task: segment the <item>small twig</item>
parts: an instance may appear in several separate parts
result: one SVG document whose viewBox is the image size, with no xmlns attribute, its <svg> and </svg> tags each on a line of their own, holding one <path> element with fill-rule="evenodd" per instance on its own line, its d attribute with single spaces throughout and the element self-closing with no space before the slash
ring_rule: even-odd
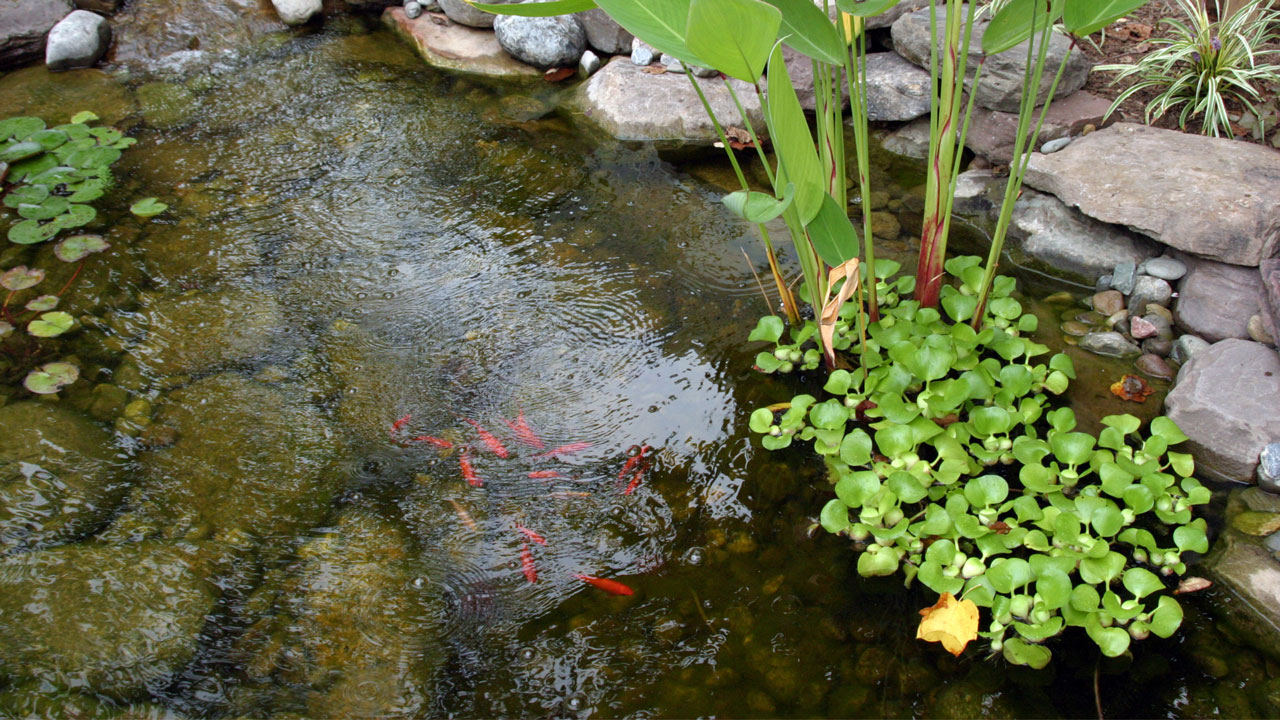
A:
<svg viewBox="0 0 1280 720">
<path fill-rule="evenodd" d="M 69 288 L 83 268 L 85 261 L 82 259 L 73 274 L 62 288 L 56 295 L 60 296 Z"/>
<path fill-rule="evenodd" d="M 740 247 L 748 266 L 756 280 L 758 287 L 762 294 L 767 308 L 771 315 L 775 315 L 772 308 L 769 297 L 764 287 L 760 277 L 756 271 L 745 249 Z"/>
</svg>

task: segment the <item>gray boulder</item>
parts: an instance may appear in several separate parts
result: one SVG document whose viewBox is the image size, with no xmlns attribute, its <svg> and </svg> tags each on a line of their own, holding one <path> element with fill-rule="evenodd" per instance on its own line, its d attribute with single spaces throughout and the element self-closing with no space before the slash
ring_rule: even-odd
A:
<svg viewBox="0 0 1280 720">
<path fill-rule="evenodd" d="M 1027 262 L 1036 265 L 1038 270 L 1092 287 L 1100 276 L 1110 273 L 1117 263 L 1126 262 L 1136 264 L 1159 254 L 1159 247 L 1151 240 L 1095 220 L 1065 205 L 1053 196 L 1027 190 L 1015 203 L 1009 235 L 1017 241 L 1014 250 L 1020 251 Z"/>
<path fill-rule="evenodd" d="M 0 561 L 0 663 L 7 675 L 60 688 L 80 687 L 92 693 L 125 699 L 161 689 L 196 656 L 202 630 L 220 594 L 218 581 L 230 571 L 230 556 L 210 544 L 142 542 L 120 545 L 96 544 L 68 546 L 34 552 Z"/>
<path fill-rule="evenodd" d="M 995 202 L 992 197 L 991 189 L 996 185 L 996 179 L 991 169 L 969 169 L 957 175 L 952 209 L 960 215 L 980 216 L 994 210 Z"/>
<path fill-rule="evenodd" d="M 891 132 L 883 138 L 882 146 L 884 150 L 890 153 L 906 157 L 923 160 L 928 157 L 930 136 L 930 118 L 923 117 L 909 123 Z"/>
<path fill-rule="evenodd" d="M 287 25 L 296 25 L 303 24 L 322 10 L 322 0 L 271 0 L 281 20 Z"/>
<path fill-rule="evenodd" d="M 603 10 L 597 8 L 575 14 L 584 29 L 587 42 L 592 48 L 606 55 L 628 55 L 631 51 L 634 36 L 619 25 Z"/>
<path fill-rule="evenodd" d="M 17 549 L 66 542 L 91 532 L 103 524 L 123 499 L 127 486 L 117 479 L 121 466 L 110 434 L 88 418 L 66 408 L 39 402 L 25 401 L 0 407 L 0 554 Z"/>
<path fill-rule="evenodd" d="M 1027 50 L 1026 42 L 986 59 L 981 82 L 976 91 L 976 104 L 989 109 L 1017 113 L 1026 66 Z M 931 47 L 930 24 L 930 10 L 926 8 L 905 14 L 893 23 L 891 31 L 895 51 L 904 58 L 924 68 L 928 68 Z M 1083 53 L 1072 53 L 1054 97 L 1065 97 L 1083 87 L 1092 64 Z M 982 20 L 975 22 L 971 38 L 966 87 L 972 91 L 973 78 L 982 59 L 981 38 L 989 22 Z M 1055 32 L 1050 41 L 1045 67 L 1056 71 L 1070 48 L 1070 41 Z M 1046 101 L 1055 73 L 1047 70 L 1043 75 L 1037 94 L 1037 106 Z M 937 11 L 937 31 L 940 39 L 947 13 L 940 7 Z M 967 6 L 961 6 L 961 12 L 967 13 Z"/>
<path fill-rule="evenodd" d="M 1176 322 L 1184 330 L 1200 336 L 1211 342 L 1232 338 L 1249 338 L 1247 324 L 1251 316 L 1259 312 L 1263 302 L 1259 275 L 1256 269 L 1195 258 L 1187 258 L 1188 271 L 1179 284 L 1179 297 L 1173 309 Z"/>
<path fill-rule="evenodd" d="M 1138 275 L 1135 280 L 1133 288 L 1130 294 L 1127 309 L 1132 316 L 1140 316 L 1146 313 L 1148 305 L 1153 303 L 1163 307 L 1167 306 L 1172 297 L 1172 286 L 1166 281 L 1156 277 L 1145 275 Z"/>
<path fill-rule="evenodd" d="M 930 0 L 902 0 L 891 8 L 882 13 L 866 18 L 866 29 L 878 29 L 891 27 L 893 23 L 905 14 L 928 7 Z M 815 0 L 815 4 L 822 5 L 822 0 Z M 834 7 L 834 3 L 830 4 Z"/>
<path fill-rule="evenodd" d="M 493 32 L 457 23 L 438 24 L 427 17 L 409 18 L 401 7 L 390 7 L 385 10 L 382 17 L 383 23 L 399 36 L 411 44 L 423 60 L 433 67 L 451 71 L 491 77 L 514 78 L 538 77 L 541 71 L 515 59 L 502 49 Z"/>
<path fill-rule="evenodd" d="M 46 36 L 57 23 L 74 10 L 72 0 L 6 0 L 0 3 L 0 69 L 14 67 L 38 59 L 45 47 Z"/>
<path fill-rule="evenodd" d="M 473 7 L 464 0 L 439 0 L 440 8 L 449 19 L 456 23 L 472 27 L 485 28 L 490 28 L 494 26 L 495 20 L 498 16 Z M 514 0 L 494 0 L 500 3 L 510 3 Z"/>
<path fill-rule="evenodd" d="M 1184 364 L 1197 354 L 1209 348 L 1212 345 L 1202 338 L 1191 334 L 1183 334 L 1174 341 L 1169 358 L 1179 363 Z"/>
<path fill-rule="evenodd" d="M 575 90 L 574 102 L 589 118 L 615 137 L 627 140 L 656 141 L 672 144 L 710 145 L 719 139 L 692 86 L 682 74 L 669 73 L 658 75 L 646 74 L 627 57 L 615 56 L 608 64 Z M 703 91 L 723 125 L 742 127 L 744 123 L 728 91 L 719 83 L 703 84 Z M 750 84 L 737 80 L 730 80 L 757 132 L 764 130 L 763 114 Z"/>
<path fill-rule="evenodd" d="M 539 68 L 547 68 L 576 65 L 586 47 L 586 39 L 582 26 L 574 15 L 566 15 L 547 17 L 527 17 L 503 15 L 497 17 L 493 26 L 499 44 L 512 56 L 524 62 Z"/>
<path fill-rule="evenodd" d="M 100 59 L 110 44 L 111 32 L 110 26 L 102 16 L 86 10 L 76 10 L 65 17 L 50 30 L 46 44 L 45 61 L 50 70 L 56 71 L 77 68 L 90 67 Z"/>
<path fill-rule="evenodd" d="M 1097 354 L 1110 357 L 1127 357 L 1141 354 L 1140 347 L 1118 332 L 1109 331 L 1107 332 L 1090 332 L 1081 337 L 1079 341 L 1079 347 Z"/>
<path fill-rule="evenodd" d="M 1244 483 L 1253 483 L 1261 449 L 1280 434 L 1280 414 L 1276 414 L 1275 399 L 1280 396 L 1280 353 L 1259 343 L 1237 339 L 1226 339 L 1193 356 L 1179 371 L 1176 384 L 1165 400 L 1166 412 L 1189 438 L 1190 451 L 1195 455 L 1198 474 L 1216 480 Z"/>
<path fill-rule="evenodd" d="M 1064 202 L 1101 221 L 1123 225 L 1183 251 L 1227 263 L 1252 266 L 1280 251 L 1280 155 L 1262 146 L 1127 123 L 1120 123 L 1080 138 L 1061 151 L 1050 155 L 1032 155 L 1025 182 L 1032 187 L 1057 195 Z"/>
<path fill-rule="evenodd" d="M 1079 91 L 1067 96 L 1058 96 L 1050 106 L 1037 139 L 1042 143 L 1081 135 L 1086 126 L 1102 127 L 1104 116 L 1110 105 L 1109 101 L 1084 91 Z M 1012 160 L 1018 122 L 1017 114 L 975 107 L 966 139 L 966 146 L 978 154 L 998 164 L 1007 164 Z"/>
<path fill-rule="evenodd" d="M 930 74 L 892 52 L 867 54 L 867 85 L 868 119 L 872 121 L 891 121 L 898 122 L 912 120 L 928 113 L 931 105 Z"/>
</svg>

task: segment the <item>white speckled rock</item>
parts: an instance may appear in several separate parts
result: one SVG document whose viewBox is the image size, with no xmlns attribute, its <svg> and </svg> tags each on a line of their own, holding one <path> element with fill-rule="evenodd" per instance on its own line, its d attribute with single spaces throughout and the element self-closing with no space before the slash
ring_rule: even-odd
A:
<svg viewBox="0 0 1280 720">
<path fill-rule="evenodd" d="M 298 25 L 306 22 L 322 10 L 322 0 L 271 0 L 281 20 L 288 25 Z"/>
<path fill-rule="evenodd" d="M 45 61 L 50 70 L 61 70 L 90 67 L 104 54 L 110 43 L 111 29 L 105 18 L 95 13 L 83 10 L 76 10 L 65 17 L 50 30 L 46 46 Z"/>
<path fill-rule="evenodd" d="M 515 58 L 536 67 L 545 69 L 555 67 L 576 66 L 586 47 L 585 33 L 576 17 L 572 15 L 545 17 L 526 17 L 501 14 L 494 22 L 494 31 L 500 46 Z"/>
</svg>

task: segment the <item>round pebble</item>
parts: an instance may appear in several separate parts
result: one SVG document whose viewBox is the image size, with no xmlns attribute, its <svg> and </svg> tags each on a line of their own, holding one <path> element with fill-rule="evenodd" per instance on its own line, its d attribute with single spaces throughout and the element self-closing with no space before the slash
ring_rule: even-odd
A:
<svg viewBox="0 0 1280 720">
<path fill-rule="evenodd" d="M 1247 327 L 1247 331 L 1251 339 L 1262 344 L 1272 345 L 1276 345 L 1276 339 L 1267 331 L 1266 324 L 1261 315 L 1255 314 L 1248 319 Z"/>
<path fill-rule="evenodd" d="M 1187 271 L 1186 265 L 1180 261 L 1168 256 L 1162 256 L 1144 261 L 1138 268 L 1138 272 L 1169 281 L 1173 281 L 1179 279 L 1185 275 Z"/>
<path fill-rule="evenodd" d="M 411 19 L 416 19 L 422 15 L 423 11 L 422 5 L 412 0 L 410 0 L 404 4 L 404 12 L 407 17 Z"/>
<path fill-rule="evenodd" d="M 1061 330 L 1069 336 L 1078 337 L 1082 336 L 1090 332 L 1090 327 L 1076 320 L 1071 320 L 1061 324 Z"/>
<path fill-rule="evenodd" d="M 1140 356 L 1135 362 L 1135 367 L 1145 374 L 1152 377 L 1160 379 L 1170 379 L 1174 376 L 1174 372 L 1163 358 L 1157 355 L 1148 353 Z"/>
<path fill-rule="evenodd" d="M 1071 142 L 1072 138 L 1068 137 L 1058 138 L 1059 139 L 1050 140 L 1042 144 L 1041 151 L 1044 154 L 1050 154 L 1058 151 L 1066 147 Z"/>
<path fill-rule="evenodd" d="M 1105 321 L 1107 326 L 1113 328 L 1126 322 L 1130 316 L 1127 310 L 1122 309 L 1107 317 Z"/>
<path fill-rule="evenodd" d="M 1168 357 L 1172 350 L 1173 343 L 1171 339 L 1159 337 L 1146 338 L 1141 344 L 1141 348 L 1144 353 L 1153 354 L 1162 357 Z"/>
<path fill-rule="evenodd" d="M 1124 298 L 1122 294 L 1116 290 L 1106 290 L 1094 294 L 1092 298 L 1092 306 L 1096 311 L 1104 316 L 1109 316 L 1117 312 L 1125 307 Z"/>
<path fill-rule="evenodd" d="M 1169 323 L 1173 322 L 1172 312 L 1166 307 L 1157 303 L 1148 303 L 1144 309 L 1143 315 L 1157 315 L 1163 318 Z"/>
<path fill-rule="evenodd" d="M 1134 316 L 1130 321 L 1130 334 L 1135 339 L 1144 339 L 1156 336 L 1158 332 L 1157 327 L 1143 317 Z"/>
</svg>

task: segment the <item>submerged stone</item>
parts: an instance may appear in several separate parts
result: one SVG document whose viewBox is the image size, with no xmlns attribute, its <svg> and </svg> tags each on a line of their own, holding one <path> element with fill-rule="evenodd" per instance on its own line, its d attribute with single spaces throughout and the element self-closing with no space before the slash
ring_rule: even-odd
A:
<svg viewBox="0 0 1280 720">
<path fill-rule="evenodd" d="M 45 683 L 61 688 L 84 688 L 90 692 L 124 699 L 160 689 L 195 656 L 206 620 L 220 594 L 216 581 L 230 568 L 230 555 L 210 544 L 144 542 L 116 546 L 104 544 L 67 546 L 34 552 L 0 561 L 0 665 L 14 678 Z"/>
<path fill-rule="evenodd" d="M 1123 335 L 1117 332 L 1090 332 L 1080 339 L 1079 346 L 1096 354 L 1114 357 L 1123 357 L 1141 354 L 1139 346 L 1130 341 Z"/>
<path fill-rule="evenodd" d="M 127 486 L 117 478 L 121 467 L 111 434 L 88 418 L 68 409 L 40 402 L 24 401 L 0 407 L 0 553 L 22 548 L 66 542 L 93 531 L 107 520 L 123 498 Z"/>
<path fill-rule="evenodd" d="M 286 327 L 284 315 L 276 300 L 265 293 L 243 290 L 223 290 L 204 292 L 192 292 L 155 301 L 141 311 L 148 329 L 146 338 L 133 352 L 138 365 L 155 376 L 188 375 L 200 374 L 227 364 L 247 361 L 280 349 L 278 333 Z"/>
</svg>

